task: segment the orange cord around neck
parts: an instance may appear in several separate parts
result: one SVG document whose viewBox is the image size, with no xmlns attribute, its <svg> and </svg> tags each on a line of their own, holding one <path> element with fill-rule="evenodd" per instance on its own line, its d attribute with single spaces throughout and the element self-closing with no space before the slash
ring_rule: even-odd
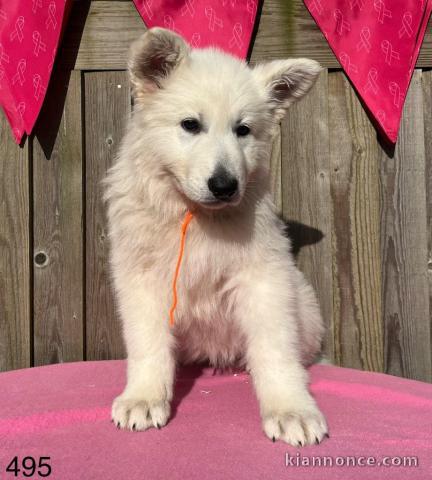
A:
<svg viewBox="0 0 432 480">
<path fill-rule="evenodd" d="M 177 281 L 182 260 L 184 251 L 186 233 L 188 226 L 190 222 L 194 215 L 189 211 L 188 211 L 183 221 L 181 229 L 181 240 L 178 259 L 173 279 L 172 289 L 173 291 L 173 302 L 169 314 L 169 323 L 171 327 L 174 325 L 174 314 L 177 304 Z"/>
</svg>

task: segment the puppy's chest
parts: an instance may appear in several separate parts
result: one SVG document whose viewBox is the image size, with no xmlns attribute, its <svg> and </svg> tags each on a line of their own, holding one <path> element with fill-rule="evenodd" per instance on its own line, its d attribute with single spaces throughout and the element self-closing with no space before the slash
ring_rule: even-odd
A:
<svg viewBox="0 0 432 480">
<path fill-rule="evenodd" d="M 191 225 L 190 232 L 186 234 L 184 253 L 182 267 L 182 274 L 184 277 L 185 283 L 191 287 L 195 286 L 202 285 L 219 284 L 222 278 L 226 278 L 230 277 L 241 269 L 247 255 L 246 248 L 239 243 L 226 238 L 223 234 L 220 235 L 212 229 L 204 229 L 197 225 Z"/>
<path fill-rule="evenodd" d="M 198 219 L 193 218 L 186 232 L 184 240 L 184 247 L 177 279 L 178 302 L 176 316 L 190 319 L 194 318 L 198 320 L 202 319 L 210 321 L 216 317 L 226 317 L 232 305 L 233 294 L 236 276 L 241 269 L 246 256 L 245 248 L 219 231 L 202 224 Z M 174 225 L 160 225 L 157 229 L 147 230 L 147 243 L 141 247 L 143 265 L 148 265 L 149 277 L 152 286 L 165 290 L 168 302 L 172 301 L 172 284 L 181 248 L 181 223 Z"/>
<path fill-rule="evenodd" d="M 216 317 L 226 317 L 229 313 L 234 292 L 236 275 L 241 268 L 243 255 L 239 248 L 221 240 L 210 236 L 196 228 L 186 239 L 184 252 L 178 279 L 178 287 L 179 297 L 184 299 L 182 313 L 190 317 L 209 319 Z"/>
</svg>

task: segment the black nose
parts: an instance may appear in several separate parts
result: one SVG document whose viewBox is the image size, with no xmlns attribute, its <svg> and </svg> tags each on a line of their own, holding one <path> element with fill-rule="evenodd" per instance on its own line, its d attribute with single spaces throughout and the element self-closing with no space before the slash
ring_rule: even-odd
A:
<svg viewBox="0 0 432 480">
<path fill-rule="evenodd" d="M 228 201 L 237 191 L 238 187 L 238 182 L 236 178 L 229 174 L 229 172 L 223 168 L 218 168 L 212 176 L 208 181 L 208 187 L 216 199 Z"/>
</svg>

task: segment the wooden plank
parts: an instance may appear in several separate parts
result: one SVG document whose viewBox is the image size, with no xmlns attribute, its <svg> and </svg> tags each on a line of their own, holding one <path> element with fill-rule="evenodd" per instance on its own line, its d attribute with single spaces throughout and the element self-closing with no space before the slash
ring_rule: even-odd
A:
<svg viewBox="0 0 432 480">
<path fill-rule="evenodd" d="M 31 366 L 31 332 L 30 313 L 31 309 L 30 268 L 30 242 L 29 229 L 30 219 L 29 196 L 29 165 L 28 142 L 21 148 L 14 144 L 9 126 L 4 115 L 0 113 L 0 371 L 22 368 Z"/>
<path fill-rule="evenodd" d="M 274 202 L 278 212 L 282 214 L 282 207 L 281 164 L 281 131 L 279 127 L 273 141 L 271 148 L 271 152 L 269 169 L 270 173 L 270 186 L 273 197 Z"/>
<path fill-rule="evenodd" d="M 87 359 L 99 359 L 122 358 L 124 354 L 120 324 L 115 308 L 109 275 L 108 261 L 109 247 L 105 222 L 105 207 L 102 202 L 102 190 L 100 184 L 112 162 L 122 134 L 124 123 L 130 112 L 130 97 L 128 76 L 126 72 L 93 72 L 85 74 L 86 170 L 86 263 L 87 267 L 86 276 Z"/>
<path fill-rule="evenodd" d="M 299 267 L 317 291 L 323 316 L 328 328 L 324 351 L 329 360 L 334 358 L 332 290 L 331 227 L 332 219 L 330 191 L 328 112 L 328 103 L 327 72 L 323 71 L 314 88 L 302 101 L 292 106 L 282 124 L 282 207 L 285 220 L 294 223 L 288 231 L 297 238 L 293 240 L 309 247 L 301 249 L 298 260 Z"/>
<path fill-rule="evenodd" d="M 34 364 L 39 365 L 83 360 L 83 262 L 82 181 L 83 173 L 81 99 L 81 72 L 75 71 L 70 75 L 60 71 L 53 80 L 37 125 L 33 144 L 34 238 L 33 258 L 34 262 Z M 63 103 L 58 100 L 66 95 L 64 109 L 60 124 L 55 123 L 56 113 Z M 55 134 L 54 140 L 47 134 Z"/>
<path fill-rule="evenodd" d="M 431 381 L 431 333 L 427 271 L 427 244 L 425 166 L 425 151 L 423 113 L 422 76 L 421 71 L 416 71 L 407 97 L 399 139 L 394 156 L 383 155 L 381 166 L 381 182 L 383 190 L 382 237 L 383 303 L 383 311 L 385 323 L 385 347 L 386 373 L 426 381 Z"/>
<path fill-rule="evenodd" d="M 87 70 L 118 69 L 125 69 L 127 53 L 130 43 L 145 31 L 145 25 L 131 1 L 105 1 L 92 1 L 89 9 L 88 2 L 75 2 L 62 47 L 64 60 L 72 68 Z M 252 56 L 252 62 L 263 61 L 273 58 L 298 57 L 306 56 L 315 59 L 328 68 L 341 68 L 321 32 L 301 0 L 266 0 L 263 6 L 261 18 Z M 432 67 L 432 33 L 429 25 L 416 67 Z M 85 24 L 81 35 L 84 20 Z"/>
<path fill-rule="evenodd" d="M 425 71 L 422 73 L 423 91 L 424 124 L 426 171 L 426 186 L 427 216 L 428 250 L 428 273 L 429 295 L 429 307 L 430 311 L 429 315 L 432 323 L 432 71 Z"/>
<path fill-rule="evenodd" d="M 335 345 L 337 363 L 346 367 L 377 371 L 384 371 L 383 336 L 383 326 L 381 302 L 380 212 L 379 165 L 382 151 L 377 141 L 375 130 L 354 91 L 342 73 L 335 72 L 329 75 L 329 120 L 331 176 L 331 190 L 334 214 L 333 233 L 333 278 Z"/>
</svg>

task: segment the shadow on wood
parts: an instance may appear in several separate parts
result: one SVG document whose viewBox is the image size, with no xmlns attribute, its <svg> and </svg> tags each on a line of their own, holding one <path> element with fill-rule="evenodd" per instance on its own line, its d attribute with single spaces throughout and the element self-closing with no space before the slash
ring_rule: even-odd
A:
<svg viewBox="0 0 432 480">
<path fill-rule="evenodd" d="M 62 43 L 67 43 L 69 46 L 67 57 L 61 53 L 61 43 L 59 47 L 60 53 L 55 61 L 51 78 L 43 105 L 34 129 L 34 134 L 37 138 L 42 148 L 47 159 L 50 159 L 57 135 L 63 112 L 71 74 L 80 45 L 82 35 L 85 23 L 90 7 L 90 0 L 80 2 L 74 2 L 72 7 Z"/>
<path fill-rule="evenodd" d="M 322 240 L 324 236 L 323 232 L 313 227 L 308 226 L 296 221 L 284 220 L 285 226 L 285 234 L 291 241 L 292 246 L 291 251 L 296 259 L 302 247 L 315 244 Z"/>
<path fill-rule="evenodd" d="M 257 4 L 257 9 L 255 21 L 251 37 L 251 39 L 248 51 L 246 58 L 247 62 L 250 62 L 253 50 L 260 23 L 263 5 L 264 4 L 264 0 L 259 0 Z"/>
</svg>

